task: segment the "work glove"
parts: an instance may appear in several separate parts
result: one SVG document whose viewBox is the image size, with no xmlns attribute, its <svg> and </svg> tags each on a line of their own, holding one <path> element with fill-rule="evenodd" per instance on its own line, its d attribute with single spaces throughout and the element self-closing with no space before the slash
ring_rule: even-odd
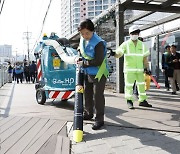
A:
<svg viewBox="0 0 180 154">
<path fill-rule="evenodd" d="M 77 65 L 82 66 L 83 65 L 83 61 L 82 57 L 77 57 L 79 58 L 75 59 Z"/>
<path fill-rule="evenodd" d="M 151 71 L 147 68 L 145 68 L 144 71 L 147 75 L 151 75 Z"/>
<path fill-rule="evenodd" d="M 108 57 L 112 56 L 115 56 L 115 52 L 110 48 L 108 48 L 106 49 L 110 51 L 109 54 L 110 56 Z"/>
</svg>

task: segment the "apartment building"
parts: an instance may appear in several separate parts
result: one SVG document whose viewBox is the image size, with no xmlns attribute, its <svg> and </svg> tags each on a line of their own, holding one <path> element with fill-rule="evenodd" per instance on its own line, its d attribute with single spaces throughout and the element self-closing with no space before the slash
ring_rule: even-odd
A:
<svg viewBox="0 0 180 154">
<path fill-rule="evenodd" d="M 12 57 L 12 45 L 0 45 L 0 57 Z"/>
<path fill-rule="evenodd" d="M 102 13 L 102 11 L 107 9 L 113 5 L 115 2 L 116 4 L 116 0 L 61 0 L 61 32 L 63 37 L 68 37 L 68 36 L 76 31 L 79 24 L 83 19 L 87 18 L 92 19 Z"/>
</svg>

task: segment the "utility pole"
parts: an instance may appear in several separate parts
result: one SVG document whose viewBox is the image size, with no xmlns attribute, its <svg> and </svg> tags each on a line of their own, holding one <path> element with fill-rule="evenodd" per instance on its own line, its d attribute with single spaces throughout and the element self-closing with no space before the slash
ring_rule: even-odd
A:
<svg viewBox="0 0 180 154">
<path fill-rule="evenodd" d="M 22 38 L 26 40 L 27 47 L 28 59 L 28 63 L 30 61 L 29 52 L 30 52 L 29 45 L 29 40 L 31 37 L 32 33 L 30 31 L 29 33 L 27 29 L 27 32 L 24 32 L 23 35 L 25 36 Z"/>
<path fill-rule="evenodd" d="M 124 14 L 125 8 L 121 5 L 123 4 L 119 4 L 117 8 L 116 9 L 116 14 L 115 12 L 116 16 L 116 48 L 121 44 L 124 42 Z M 116 60 L 116 92 L 119 93 L 124 93 L 124 79 L 123 68 L 124 58 L 122 57 L 117 59 Z"/>
<path fill-rule="evenodd" d="M 15 51 L 16 52 L 15 59 L 16 63 L 17 61 L 17 49 L 18 51 L 17 47 Z"/>
</svg>

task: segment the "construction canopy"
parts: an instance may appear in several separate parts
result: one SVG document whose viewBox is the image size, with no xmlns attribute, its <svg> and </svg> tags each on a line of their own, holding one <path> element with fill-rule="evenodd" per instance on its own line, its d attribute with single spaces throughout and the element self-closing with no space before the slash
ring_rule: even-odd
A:
<svg viewBox="0 0 180 154">
<path fill-rule="evenodd" d="M 124 13 L 124 28 L 126 33 L 128 28 L 131 24 L 134 24 L 139 25 L 140 29 L 143 30 L 149 29 L 156 26 L 178 19 L 180 19 L 180 0 L 119 0 L 117 3 L 107 10 L 101 13 L 100 15 L 93 19 L 93 21 L 97 28 L 98 26 L 97 31 L 99 30 L 99 34 L 101 34 L 105 36 L 102 38 L 106 38 L 106 41 L 111 41 L 115 39 L 115 28 L 117 23 L 115 23 L 117 13 L 117 9 L 119 6 L 120 10 L 118 11 L 123 11 Z M 79 36 L 78 32 L 74 32 L 69 38 L 71 43 L 75 46 L 77 46 L 77 42 L 79 41 Z"/>
</svg>

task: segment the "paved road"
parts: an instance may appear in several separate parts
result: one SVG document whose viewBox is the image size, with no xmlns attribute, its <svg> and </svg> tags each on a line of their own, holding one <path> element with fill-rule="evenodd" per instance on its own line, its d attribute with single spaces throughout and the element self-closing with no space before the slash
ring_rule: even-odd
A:
<svg viewBox="0 0 180 154">
<path fill-rule="evenodd" d="M 63 120 L 67 120 L 72 121 L 73 117 L 73 99 L 67 102 L 62 102 L 56 101 L 52 103 L 52 100 L 47 100 L 47 102 L 45 105 L 41 105 L 37 104 L 35 97 L 35 91 L 34 84 L 28 84 L 24 83 L 22 84 L 18 84 L 12 83 L 14 84 L 8 84 L 4 87 L 0 89 L 0 94 L 3 90 L 4 95 L 1 99 L 3 103 L 0 104 L 3 109 L 1 113 L 5 116 L 13 115 L 26 116 L 35 116 L 42 117 L 55 118 Z M 7 90 L 10 89 L 12 90 Z"/>
<path fill-rule="evenodd" d="M 87 121 L 84 124 L 84 137 L 83 142 L 79 143 L 72 142 L 71 152 L 77 154 L 82 154 L 86 153 L 93 154 L 144 154 L 180 154 L 180 91 L 177 96 L 172 96 L 170 92 L 165 91 L 163 88 L 159 90 L 152 87 L 152 89 L 147 92 L 149 97 L 148 101 L 153 105 L 153 108 L 148 108 L 138 107 L 138 103 L 137 100 L 134 104 L 136 108 L 135 110 L 128 110 L 125 102 L 123 94 L 117 94 L 107 91 L 106 92 L 106 109 L 105 126 L 102 130 L 95 131 L 91 129 L 91 122 Z M 73 131 L 71 126 L 73 124 L 69 122 L 69 136 L 72 140 L 73 135 Z"/>
<path fill-rule="evenodd" d="M 69 154 L 70 145 L 70 141 L 67 137 L 66 126 L 67 120 L 62 119 L 68 119 L 72 121 L 73 117 L 73 106 L 72 101 L 60 103 L 56 101 L 53 103 L 49 101 L 44 105 L 40 105 L 36 103 L 35 97 L 35 93 L 34 84 L 19 84 L 13 83 L 11 84 L 7 84 L 0 89 L 0 107 L 1 111 L 0 124 L 0 153 L 13 154 L 25 153 L 26 154 L 33 154 L 37 153 L 40 154 L 54 154 L 58 153 Z"/>
<path fill-rule="evenodd" d="M 95 131 L 91 129 L 93 121 L 84 121 L 84 135 L 83 142 L 79 143 L 75 143 L 72 141 L 71 153 L 80 154 L 89 153 L 96 154 L 133 153 L 147 154 L 151 153 L 164 154 L 169 153 L 176 154 L 180 154 L 180 91 L 176 97 L 163 89 L 158 90 L 151 86 L 151 90 L 147 92 L 149 97 L 148 101 L 153 105 L 153 108 L 147 108 L 139 107 L 137 100 L 134 103 L 136 110 L 128 110 L 124 96 L 124 94 L 118 94 L 111 91 L 106 91 L 105 96 L 106 97 L 105 126 L 102 130 Z M 73 99 L 67 102 L 59 102 L 57 101 L 53 103 L 49 101 L 44 105 L 37 104 L 35 98 L 35 90 L 33 84 L 11 84 L 7 84 L 2 88 L 0 88 L 1 116 L 11 116 L 9 115 L 21 116 L 41 117 L 50 118 L 56 118 L 62 120 L 68 121 L 67 125 L 69 138 L 72 140 L 73 103 Z"/>
</svg>

